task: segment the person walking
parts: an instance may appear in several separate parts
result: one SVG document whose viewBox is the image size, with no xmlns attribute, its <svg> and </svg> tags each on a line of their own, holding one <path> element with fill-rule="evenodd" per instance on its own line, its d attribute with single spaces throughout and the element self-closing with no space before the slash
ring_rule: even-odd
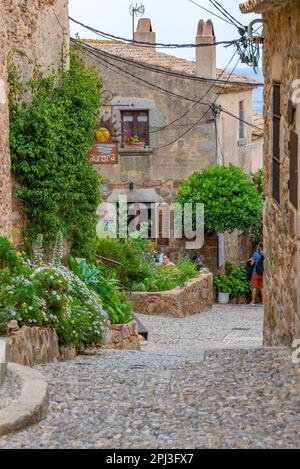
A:
<svg viewBox="0 0 300 469">
<path fill-rule="evenodd" d="M 261 244 L 259 244 L 256 249 L 249 261 L 250 264 L 253 268 L 251 279 L 252 296 L 252 300 L 251 305 L 254 306 L 256 305 L 257 291 L 258 287 L 263 293 L 263 283 L 264 267 L 264 263 L 265 257 L 262 248 Z"/>
</svg>

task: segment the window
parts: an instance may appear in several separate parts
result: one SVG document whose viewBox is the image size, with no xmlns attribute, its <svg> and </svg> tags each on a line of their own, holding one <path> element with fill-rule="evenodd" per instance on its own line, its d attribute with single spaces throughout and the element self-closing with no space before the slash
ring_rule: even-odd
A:
<svg viewBox="0 0 300 469">
<path fill-rule="evenodd" d="M 147 146 L 149 145 L 149 111 L 121 111 L 122 125 L 122 132 L 123 140 L 126 135 L 138 135 L 140 141 L 144 141 Z"/>
<path fill-rule="evenodd" d="M 245 134 L 245 122 L 243 121 L 247 120 L 245 118 L 245 108 L 244 101 L 240 101 L 239 104 L 239 120 L 240 118 L 239 125 L 239 137 L 240 139 L 244 139 L 246 135 Z"/>
<path fill-rule="evenodd" d="M 281 122 L 281 84 L 274 84 L 273 89 L 273 139 L 272 162 L 272 195 L 274 199 L 277 203 L 280 203 L 280 146 L 281 134 L 280 130 Z"/>
</svg>

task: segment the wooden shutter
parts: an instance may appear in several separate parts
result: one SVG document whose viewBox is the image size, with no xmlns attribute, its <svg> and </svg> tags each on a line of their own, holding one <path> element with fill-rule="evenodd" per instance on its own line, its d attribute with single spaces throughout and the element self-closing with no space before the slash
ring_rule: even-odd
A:
<svg viewBox="0 0 300 469">
<path fill-rule="evenodd" d="M 134 135 L 134 116 L 132 112 L 122 112 L 122 135 L 123 139 L 128 135 Z"/>
<path fill-rule="evenodd" d="M 137 122 L 137 134 L 140 138 L 140 140 L 145 142 L 147 146 L 148 144 L 149 146 L 149 115 L 148 111 L 139 111 L 141 112 L 137 112 L 136 118 Z"/>
<path fill-rule="evenodd" d="M 298 208 L 298 163 L 299 141 L 299 137 L 297 133 L 291 130 L 290 135 L 290 177 L 289 181 L 290 201 L 297 210 Z"/>
<path fill-rule="evenodd" d="M 274 84 L 273 89 L 273 141 L 272 164 L 272 194 L 274 199 L 280 204 L 280 173 L 281 157 L 280 152 L 281 130 L 281 84 Z"/>
</svg>

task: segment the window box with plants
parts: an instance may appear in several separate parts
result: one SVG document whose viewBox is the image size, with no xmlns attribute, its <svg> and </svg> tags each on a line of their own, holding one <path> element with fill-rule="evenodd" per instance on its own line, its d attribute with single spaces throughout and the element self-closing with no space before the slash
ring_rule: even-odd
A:
<svg viewBox="0 0 300 469">
<path fill-rule="evenodd" d="M 140 137 L 137 135 L 126 135 L 123 142 L 123 149 L 126 151 L 139 151 L 145 149 L 145 142 L 140 140 Z"/>
</svg>

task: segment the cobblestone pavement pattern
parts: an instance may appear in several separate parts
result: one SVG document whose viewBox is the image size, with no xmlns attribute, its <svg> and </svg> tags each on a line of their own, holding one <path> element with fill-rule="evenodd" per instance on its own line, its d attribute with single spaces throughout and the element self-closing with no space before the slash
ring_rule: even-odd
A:
<svg viewBox="0 0 300 469">
<path fill-rule="evenodd" d="M 291 351 L 287 349 L 266 349 L 261 346 L 261 335 L 263 315 L 262 309 L 236 306 L 223 307 L 215 306 L 212 312 L 181 320 L 139 316 L 150 331 L 150 342 L 141 352 L 100 350 L 96 355 L 80 356 L 71 362 L 36 367 L 46 376 L 50 384 L 51 402 L 48 417 L 43 422 L 21 432 L 0 438 L 0 448 L 185 448 L 299 448 L 300 366 L 292 364 Z"/>
</svg>

